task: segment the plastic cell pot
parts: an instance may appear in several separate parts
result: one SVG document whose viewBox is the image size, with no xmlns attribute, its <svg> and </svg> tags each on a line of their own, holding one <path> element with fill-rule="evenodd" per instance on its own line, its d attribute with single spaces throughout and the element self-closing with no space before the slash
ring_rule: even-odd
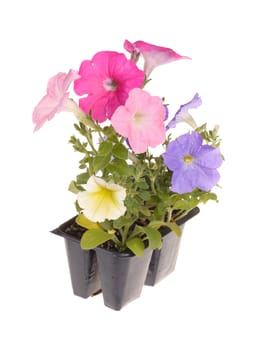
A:
<svg viewBox="0 0 253 350">
<path fill-rule="evenodd" d="M 74 294 L 83 298 L 87 298 L 98 293 L 101 289 L 100 279 L 98 273 L 97 259 L 96 254 L 94 250 L 82 250 L 80 246 L 80 241 L 81 237 L 85 230 L 75 225 L 75 217 L 74 217 L 61 225 L 57 228 L 51 231 L 51 232 L 63 237 L 65 241 L 65 244 L 68 261 L 69 268 L 73 291 Z"/>
<path fill-rule="evenodd" d="M 139 257 L 135 256 L 131 253 L 126 252 L 122 253 L 111 251 L 98 247 L 96 250 L 98 262 L 100 279 L 101 281 L 101 287 L 103 292 L 104 304 L 108 307 L 115 310 L 119 310 L 128 303 L 140 297 L 147 273 L 150 262 L 152 251 L 146 248 L 143 256 Z"/>
<path fill-rule="evenodd" d="M 168 228 L 164 227 L 159 230 L 162 234 L 162 240 L 163 242 L 162 247 L 159 251 L 158 249 L 154 250 L 152 256 L 147 275 L 145 282 L 145 285 L 153 286 L 174 271 L 178 255 L 181 239 Z M 199 213 L 199 208 L 195 207 L 184 217 L 178 220 L 177 224 L 181 227 L 182 233 L 186 222 L 193 218 L 193 217 Z"/>
</svg>

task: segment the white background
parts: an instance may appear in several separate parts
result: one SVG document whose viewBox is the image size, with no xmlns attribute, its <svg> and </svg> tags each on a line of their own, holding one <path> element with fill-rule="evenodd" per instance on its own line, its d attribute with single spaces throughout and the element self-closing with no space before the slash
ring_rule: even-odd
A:
<svg viewBox="0 0 253 350">
<path fill-rule="evenodd" d="M 162 349 L 185 350 L 234 349 L 253 350 L 253 290 L 252 286 L 253 268 L 251 212 L 252 204 L 252 103 L 252 13 L 249 1 L 164 1 L 160 0 L 150 1 L 47 1 L 9 0 L 0 2 L 0 26 L 1 48 L 0 60 L 1 118 L 1 173 L 0 287 L 0 348 L 5 350 L 14 349 L 130 349 Z M 192 57 L 192 61 L 182 61 L 159 67 L 154 73 L 150 88 L 168 99 L 174 109 L 191 98 L 197 90 L 202 97 L 203 105 L 195 114 L 200 124 L 207 121 L 210 126 L 219 124 L 223 141 L 222 148 L 226 161 L 222 168 L 219 195 L 220 203 L 203 206 L 199 215 L 187 224 L 185 231 L 175 272 L 154 288 L 145 287 L 141 297 L 118 312 L 104 307 L 101 295 L 87 300 L 76 297 L 72 294 L 63 240 L 48 232 L 75 214 L 72 194 L 67 191 L 68 184 L 78 172 L 78 155 L 73 152 L 68 140 L 73 131 L 73 117 L 69 114 L 58 115 L 34 135 L 31 117 L 34 107 L 44 94 L 48 79 L 60 71 L 67 72 L 69 68 L 78 69 L 81 61 L 92 57 L 99 50 L 114 50 L 123 52 L 123 43 L 126 38 L 131 41 L 142 40 L 155 44 L 172 48 L 180 54 Z"/>
</svg>

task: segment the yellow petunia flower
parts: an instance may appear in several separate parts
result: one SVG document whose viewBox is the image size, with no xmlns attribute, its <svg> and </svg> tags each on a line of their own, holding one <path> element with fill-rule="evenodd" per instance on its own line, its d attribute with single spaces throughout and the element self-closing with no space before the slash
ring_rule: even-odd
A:
<svg viewBox="0 0 253 350">
<path fill-rule="evenodd" d="M 86 187 L 86 191 L 80 192 L 77 195 L 77 200 L 79 205 L 83 210 L 86 217 L 90 220 L 94 222 L 102 222 L 107 219 L 110 220 L 114 220 L 118 218 L 124 214 L 126 210 L 124 203 L 124 199 L 126 198 L 126 190 L 122 186 L 112 183 L 107 183 L 102 179 L 95 176 L 91 176 L 88 181 Z"/>
</svg>

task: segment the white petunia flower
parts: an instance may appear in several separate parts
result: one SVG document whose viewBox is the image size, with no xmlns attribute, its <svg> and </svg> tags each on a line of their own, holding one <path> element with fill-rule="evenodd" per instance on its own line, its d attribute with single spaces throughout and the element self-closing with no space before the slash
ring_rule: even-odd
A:
<svg viewBox="0 0 253 350">
<path fill-rule="evenodd" d="M 95 176 L 91 176 L 88 181 L 86 187 L 86 191 L 80 192 L 77 195 L 77 200 L 79 205 L 83 210 L 86 217 L 90 220 L 94 222 L 102 222 L 107 219 L 110 220 L 114 220 L 118 218 L 124 214 L 126 210 L 124 203 L 124 199 L 126 198 L 126 190 L 122 186 L 112 183 L 107 183 L 102 179 Z"/>
</svg>

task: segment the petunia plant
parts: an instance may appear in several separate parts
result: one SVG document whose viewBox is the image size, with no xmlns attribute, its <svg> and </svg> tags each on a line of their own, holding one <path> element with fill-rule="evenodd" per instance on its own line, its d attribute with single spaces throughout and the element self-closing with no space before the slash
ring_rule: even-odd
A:
<svg viewBox="0 0 253 350">
<path fill-rule="evenodd" d="M 197 92 L 189 102 L 181 105 L 173 117 L 170 116 L 169 105 L 166 99 L 149 93 L 148 88 L 151 73 L 157 66 L 190 57 L 180 55 L 171 49 L 149 44 L 142 41 L 130 42 L 126 40 L 123 47 L 131 54 L 128 59 L 125 54 L 112 51 L 102 51 L 95 54 L 91 60 L 83 60 L 78 71 L 70 69 L 68 73 L 59 73 L 49 80 L 46 94 L 35 108 L 33 114 L 33 120 L 36 130 L 40 129 L 47 120 L 51 120 L 57 112 L 72 112 L 77 119 L 74 128 L 77 133 L 69 138 L 74 150 L 82 154 L 79 164 L 80 172 L 69 186 L 69 190 L 76 195 L 75 206 L 77 210 L 76 223 L 86 229 L 81 240 L 81 248 L 86 249 L 93 249 L 99 245 L 122 252 L 128 250 L 139 256 L 143 254 L 145 248 L 158 249 L 162 246 L 160 227 L 168 227 L 176 234 L 180 236 L 181 232 L 177 222 L 196 206 L 211 200 L 217 201 L 217 195 L 211 190 L 218 185 L 220 176 L 218 170 L 223 161 L 219 146 L 220 142 L 217 125 L 209 131 L 203 121 L 199 127 L 190 112 L 201 105 L 202 101 Z M 179 122 L 185 124 L 185 131 L 182 135 L 172 136 Z M 74 88 L 73 99 L 70 95 L 69 89 L 72 82 Z M 139 67 L 139 59 L 142 55 L 144 67 Z M 158 156 L 154 152 L 155 147 L 161 150 Z M 77 103 L 74 98 L 80 98 Z"/>
</svg>

